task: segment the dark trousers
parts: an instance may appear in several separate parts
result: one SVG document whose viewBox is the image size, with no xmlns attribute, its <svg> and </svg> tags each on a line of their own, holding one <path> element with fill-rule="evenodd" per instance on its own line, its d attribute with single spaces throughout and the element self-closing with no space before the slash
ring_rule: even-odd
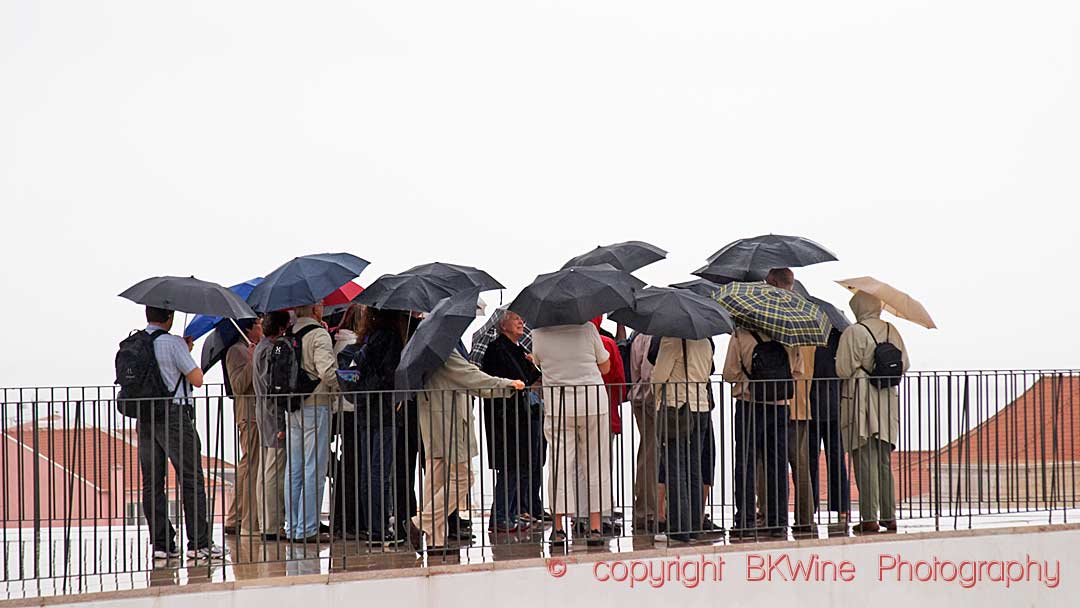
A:
<svg viewBox="0 0 1080 608">
<path fill-rule="evenodd" d="M 668 534 L 685 534 L 701 531 L 704 519 L 703 506 L 703 456 L 708 448 L 709 437 L 712 429 L 709 412 L 691 412 L 689 427 L 686 432 L 680 432 L 678 437 L 672 438 L 661 436 L 663 466 L 665 471 L 667 510 Z"/>
<path fill-rule="evenodd" d="M 839 415 L 821 419 L 811 420 L 809 426 L 809 452 L 810 474 L 814 497 L 819 497 L 819 459 L 822 443 L 824 443 L 828 480 L 828 510 L 840 513 L 850 513 L 850 484 L 844 451 L 840 432 Z"/>
<path fill-rule="evenodd" d="M 167 462 L 171 462 L 179 485 L 189 549 L 201 549 L 209 546 L 209 516 L 201 460 L 201 442 L 194 425 L 194 410 L 189 407 L 170 403 L 162 406 L 155 405 L 152 416 L 139 419 L 136 424 L 138 440 L 138 456 L 142 479 L 142 505 L 144 516 L 149 524 L 152 544 L 155 549 L 167 551 L 176 548 L 175 538 L 176 532 L 169 517 L 166 490 Z"/>
<path fill-rule="evenodd" d="M 360 436 L 359 419 L 354 412 L 344 411 L 341 415 L 339 460 L 335 463 L 334 484 L 334 494 L 331 507 L 333 513 L 332 526 L 335 533 L 344 532 L 351 535 L 366 530 L 366 518 L 362 516 L 363 509 L 360 500 Z"/>
<path fill-rule="evenodd" d="M 406 539 L 411 518 L 417 514 L 416 472 L 418 460 L 423 461 L 423 448 L 419 432 L 417 407 L 415 401 L 409 401 L 396 416 L 394 451 L 394 514 L 396 524 Z"/>
<path fill-rule="evenodd" d="M 504 463 L 495 470 L 494 498 L 492 508 L 494 523 L 500 526 L 510 527 L 520 515 L 527 513 L 534 518 L 541 518 L 543 510 L 541 493 L 545 446 L 542 429 L 542 409 L 539 405 L 531 406 L 527 418 L 521 421 L 521 427 L 516 435 L 520 440 L 528 442 L 527 450 L 519 450 L 517 446 L 505 446 L 516 453 L 516 461 Z"/>
<path fill-rule="evenodd" d="M 394 514 L 395 457 L 394 448 L 396 429 L 391 426 L 359 427 L 360 459 L 359 509 L 360 521 L 359 526 L 369 531 L 373 539 L 388 536 L 391 530 L 389 522 L 390 516 Z"/>
<path fill-rule="evenodd" d="M 771 404 L 755 404 L 738 399 L 735 404 L 734 425 L 734 462 L 735 526 L 739 528 L 755 528 L 755 458 L 760 454 L 764 463 L 763 472 L 765 479 L 765 496 L 756 498 L 763 503 L 766 514 L 766 526 L 770 528 L 786 527 L 788 520 L 787 432 L 788 406 Z"/>
</svg>

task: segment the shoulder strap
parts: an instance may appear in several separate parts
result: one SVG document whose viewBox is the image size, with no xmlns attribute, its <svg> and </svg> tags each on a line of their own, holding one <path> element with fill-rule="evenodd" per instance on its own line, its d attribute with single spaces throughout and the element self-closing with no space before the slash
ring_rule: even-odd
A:
<svg viewBox="0 0 1080 608">
<path fill-rule="evenodd" d="M 757 332 L 751 330 L 747 330 L 754 338 L 759 345 L 764 343 L 764 342 L 758 334 Z"/>
<path fill-rule="evenodd" d="M 150 334 L 150 339 L 152 343 L 154 341 L 161 336 L 169 333 L 163 329 L 158 329 Z"/>
<path fill-rule="evenodd" d="M 875 344 L 875 346 L 879 345 L 879 344 L 870 328 L 863 323 L 859 322 L 857 324 L 863 327 L 864 327 L 871 337 Z"/>
<path fill-rule="evenodd" d="M 311 331 L 321 327 L 320 325 L 309 325 L 302 328 L 298 331 L 294 333 L 294 337 L 298 340 L 302 340 L 305 335 Z"/>
</svg>

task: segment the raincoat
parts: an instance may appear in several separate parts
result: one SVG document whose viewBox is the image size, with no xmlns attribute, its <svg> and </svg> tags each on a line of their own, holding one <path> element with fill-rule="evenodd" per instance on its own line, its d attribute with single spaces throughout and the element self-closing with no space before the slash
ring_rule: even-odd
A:
<svg viewBox="0 0 1080 608">
<path fill-rule="evenodd" d="M 849 304 L 858 321 L 846 329 L 840 339 L 836 360 L 836 369 L 839 377 L 845 379 L 841 394 L 840 415 L 841 436 L 847 450 L 860 449 L 871 436 L 896 446 L 899 435 L 900 404 L 898 387 L 877 389 L 868 382 L 869 370 L 873 370 L 875 342 L 881 343 L 887 340 L 902 351 L 904 372 L 909 369 L 908 353 L 899 332 L 890 324 L 880 319 L 882 304 L 878 298 L 864 292 L 857 292 Z"/>
</svg>

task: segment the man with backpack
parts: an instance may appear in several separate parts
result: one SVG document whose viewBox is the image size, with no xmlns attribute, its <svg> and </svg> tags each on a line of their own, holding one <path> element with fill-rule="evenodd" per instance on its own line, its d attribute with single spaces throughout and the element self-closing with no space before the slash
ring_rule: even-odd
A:
<svg viewBox="0 0 1080 608">
<path fill-rule="evenodd" d="M 192 387 L 202 387 L 204 375 L 189 353 L 193 343 L 171 333 L 174 311 L 146 306 L 147 328 L 134 333 L 121 343 L 116 359 L 117 383 L 121 386 L 117 408 L 125 415 L 136 418 L 137 450 L 142 480 L 142 508 L 150 529 L 154 559 L 166 559 L 180 556 L 175 537 L 176 532 L 169 518 L 166 490 L 167 466 L 171 462 L 179 484 L 188 543 L 188 557 L 196 559 L 221 558 L 225 552 L 212 544 L 209 531 L 209 515 L 201 459 L 201 442 L 195 427 L 193 405 L 191 399 Z"/>
<path fill-rule="evenodd" d="M 839 377 L 845 379 L 841 394 L 840 415 L 840 429 L 843 442 L 851 454 L 859 496 L 860 523 L 855 526 L 856 532 L 873 533 L 884 527 L 887 532 L 896 532 L 895 489 L 890 456 L 899 436 L 899 400 L 898 387 L 909 366 L 908 356 L 902 337 L 892 325 L 879 318 L 883 305 L 879 299 L 865 292 L 857 292 L 849 304 L 858 321 L 846 329 L 840 339 L 836 360 L 836 370 Z"/>
<path fill-rule="evenodd" d="M 734 427 L 734 489 L 736 510 L 732 538 L 754 538 L 758 533 L 773 538 L 786 538 L 788 517 L 787 434 L 790 401 L 794 396 L 794 376 L 802 374 L 803 364 L 800 349 L 783 346 L 762 332 L 738 326 L 730 339 L 723 372 L 724 381 L 732 383 L 732 394 L 735 400 Z M 760 454 L 764 466 L 765 496 L 758 496 L 765 509 L 765 529 L 756 531 L 755 485 L 755 459 Z"/>
<path fill-rule="evenodd" d="M 290 314 L 281 310 L 266 314 L 263 320 L 263 336 L 256 346 L 253 355 L 253 389 L 256 396 L 255 411 L 261 449 L 256 490 L 257 515 L 264 540 L 270 542 L 280 540 L 284 526 L 285 431 L 286 427 L 285 410 L 278 407 L 280 401 L 269 398 L 270 355 L 276 342 L 285 335 L 291 321 Z"/>
<path fill-rule="evenodd" d="M 289 336 L 295 345 L 285 350 L 292 359 L 284 362 L 297 364 L 291 379 L 284 388 L 281 379 L 272 377 L 283 366 L 275 363 L 275 354 L 271 353 L 269 393 L 291 395 L 280 399 L 288 402 L 287 424 L 286 489 L 285 497 L 286 535 L 294 542 L 319 542 L 326 527 L 321 524 L 320 513 L 329 461 L 329 448 L 331 408 L 335 400 L 331 393 L 339 392 L 337 377 L 337 360 L 330 335 L 321 322 L 323 305 L 317 304 L 295 308 L 297 319 Z"/>
</svg>

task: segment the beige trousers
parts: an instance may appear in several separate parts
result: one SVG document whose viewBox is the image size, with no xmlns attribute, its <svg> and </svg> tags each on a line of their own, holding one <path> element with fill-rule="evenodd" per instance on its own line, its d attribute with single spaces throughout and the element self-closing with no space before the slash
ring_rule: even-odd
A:
<svg viewBox="0 0 1080 608">
<path fill-rule="evenodd" d="M 576 514 L 582 516 L 592 513 L 610 512 L 612 508 L 610 455 L 611 451 L 611 438 L 608 415 L 568 417 L 562 419 L 552 416 L 545 416 L 544 430 L 550 451 L 549 464 L 551 511 L 556 514 Z"/>
<path fill-rule="evenodd" d="M 633 495 L 633 521 L 639 523 L 657 519 L 658 483 L 657 438 L 657 413 L 653 401 L 632 403 L 632 410 L 640 443 L 636 456 Z"/>
<path fill-rule="evenodd" d="M 263 525 L 261 530 L 262 534 L 278 534 L 282 532 L 284 525 L 284 480 L 286 460 L 286 451 L 282 448 L 263 448 L 261 454 L 255 498 L 260 521 Z"/>
<path fill-rule="evenodd" d="M 257 482 L 261 448 L 261 443 L 255 417 L 254 399 L 239 399 L 234 401 L 234 413 L 237 429 L 237 446 L 241 455 L 236 467 L 236 484 L 234 488 L 235 495 L 226 516 L 225 525 L 231 527 L 239 524 L 241 534 L 255 534 L 259 532 L 259 520 L 257 516 L 257 495 L 262 492 L 261 487 Z"/>
<path fill-rule="evenodd" d="M 441 458 L 432 459 L 425 460 L 425 472 L 421 485 L 423 497 L 423 504 L 418 514 L 412 518 L 413 524 L 428 537 L 429 545 L 442 547 L 446 545 L 447 523 L 447 515 L 455 510 L 466 511 L 471 482 L 468 462 L 460 463 L 449 462 Z"/>
</svg>

